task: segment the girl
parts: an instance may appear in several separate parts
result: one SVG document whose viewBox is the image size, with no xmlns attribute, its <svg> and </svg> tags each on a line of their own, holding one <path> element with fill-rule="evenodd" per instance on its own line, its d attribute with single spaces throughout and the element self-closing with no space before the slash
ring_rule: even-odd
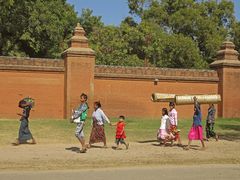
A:
<svg viewBox="0 0 240 180">
<path fill-rule="evenodd" d="M 178 141 L 178 146 L 182 146 L 180 138 L 180 134 L 178 128 L 177 130 L 178 121 L 177 116 L 177 112 L 175 108 L 175 104 L 174 102 L 170 102 L 169 105 L 170 110 L 169 111 L 170 127 L 170 132 L 175 136 L 174 141 Z"/>
<path fill-rule="evenodd" d="M 120 143 L 125 145 L 127 150 L 129 146 L 129 143 L 127 143 L 123 140 L 126 138 L 125 129 L 125 117 L 123 116 L 119 116 L 119 121 L 117 123 L 113 124 L 110 125 L 115 126 L 116 126 L 116 143 L 117 145 L 116 150 L 119 150 L 120 149 L 119 146 Z"/>
<path fill-rule="evenodd" d="M 215 110 L 214 104 L 209 104 L 208 113 L 206 121 L 206 140 L 208 141 L 210 137 L 214 137 L 216 140 L 217 142 L 218 140 L 218 135 L 214 132 L 215 116 L 216 108 Z"/>
<path fill-rule="evenodd" d="M 203 139 L 203 132 L 202 125 L 201 120 L 202 122 L 202 117 L 200 105 L 197 101 L 197 99 L 196 97 L 192 98 L 194 99 L 194 111 L 193 120 L 193 124 L 188 135 L 188 140 L 189 138 L 188 146 L 184 149 L 189 151 L 192 140 L 200 140 L 202 145 L 202 150 L 206 149 L 205 148 L 205 145 Z"/>
<path fill-rule="evenodd" d="M 103 142 L 104 144 L 103 148 L 107 148 L 106 139 L 104 128 L 104 124 L 106 123 L 110 124 L 110 122 L 108 118 L 105 114 L 101 108 L 101 103 L 99 101 L 94 103 L 94 109 L 95 109 L 92 115 L 93 122 L 92 129 L 91 133 L 88 147 L 90 148 L 92 144 L 100 142 Z"/>
<path fill-rule="evenodd" d="M 21 121 L 19 130 L 19 134 L 16 143 L 13 143 L 13 145 L 18 145 L 24 143 L 28 143 L 31 139 L 30 144 L 36 144 L 36 142 L 31 133 L 29 127 L 29 122 L 28 117 L 29 119 L 30 112 L 34 105 L 34 100 L 32 98 L 26 97 L 28 98 L 25 98 L 19 102 L 19 107 L 23 109 L 23 113 L 21 114 L 16 114 L 20 116 L 21 116 L 20 121 Z"/>
<path fill-rule="evenodd" d="M 158 135 L 157 136 L 160 141 L 160 144 L 162 141 L 165 146 L 166 144 L 167 141 L 172 141 L 173 139 L 174 138 L 175 138 L 171 132 L 170 134 L 169 127 L 169 118 L 167 108 L 163 108 L 162 111 L 161 125 L 158 131 Z"/>
</svg>

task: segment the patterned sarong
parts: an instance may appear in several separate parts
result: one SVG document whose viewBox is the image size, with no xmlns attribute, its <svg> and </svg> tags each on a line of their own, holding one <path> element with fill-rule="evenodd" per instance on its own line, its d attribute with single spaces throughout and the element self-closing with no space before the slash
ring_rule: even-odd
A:
<svg viewBox="0 0 240 180">
<path fill-rule="evenodd" d="M 103 141 L 107 138 L 105 136 L 104 125 L 98 125 L 96 120 L 94 120 L 93 123 L 92 131 L 91 132 L 90 139 L 89 143 L 92 144 L 101 142 L 105 142 Z"/>
</svg>

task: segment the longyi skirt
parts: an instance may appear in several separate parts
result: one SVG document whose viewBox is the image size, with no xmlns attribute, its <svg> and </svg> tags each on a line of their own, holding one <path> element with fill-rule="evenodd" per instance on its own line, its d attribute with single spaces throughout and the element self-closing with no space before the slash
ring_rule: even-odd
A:
<svg viewBox="0 0 240 180">
<path fill-rule="evenodd" d="M 203 140 L 203 131 L 202 126 L 195 126 L 193 124 L 188 135 L 188 139 L 191 140 Z"/>
<path fill-rule="evenodd" d="M 102 125 L 98 125 L 98 124 L 94 122 L 93 125 L 90 137 L 90 139 L 89 143 L 92 144 L 102 142 L 104 142 L 105 138 L 106 139 L 105 135 L 104 126 Z"/>
</svg>

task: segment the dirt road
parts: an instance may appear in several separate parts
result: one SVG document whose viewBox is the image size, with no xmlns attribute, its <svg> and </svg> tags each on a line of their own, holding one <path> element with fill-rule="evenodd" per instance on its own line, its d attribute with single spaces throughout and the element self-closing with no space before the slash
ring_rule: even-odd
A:
<svg viewBox="0 0 240 180">
<path fill-rule="evenodd" d="M 83 154 L 78 153 L 79 148 L 75 146 L 79 144 L 65 144 L 23 145 L 15 147 L 10 145 L 6 146 L 0 146 L 0 171 L 17 170 L 68 170 L 79 169 L 96 168 L 111 167 L 109 168 L 118 167 L 133 167 L 158 165 L 189 165 L 212 164 L 240 164 L 240 145 L 239 141 L 227 141 L 223 140 L 218 142 L 212 141 L 206 143 L 207 149 L 203 151 L 198 150 L 200 143 L 198 142 L 194 142 L 192 150 L 185 151 L 181 148 L 176 146 L 172 147 L 159 147 L 156 142 L 148 141 L 130 143 L 130 150 L 115 150 L 110 147 L 106 149 L 100 148 L 98 147 L 90 149 L 87 153 Z"/>
<path fill-rule="evenodd" d="M 193 180 L 191 179 L 200 180 L 204 179 L 207 180 L 227 180 L 229 179 L 234 180 L 238 180 L 240 176 L 240 165 L 201 165 L 199 166 L 172 166 L 150 167 L 135 168 L 111 169 L 85 170 L 73 171 L 53 171 L 31 172 L 8 172 L 0 173 L 0 180 L 28 180 L 32 179 L 37 180 L 56 180 L 74 180 L 78 179 L 85 180 L 138 180 L 154 180 L 158 179 L 171 180 L 175 180 L 180 178 L 186 180 Z"/>
</svg>

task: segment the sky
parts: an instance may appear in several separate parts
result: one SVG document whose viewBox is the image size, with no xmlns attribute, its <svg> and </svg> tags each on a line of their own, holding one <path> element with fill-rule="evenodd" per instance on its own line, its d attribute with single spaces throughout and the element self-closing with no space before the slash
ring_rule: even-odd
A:
<svg viewBox="0 0 240 180">
<path fill-rule="evenodd" d="M 70 4 L 74 5 L 75 9 L 79 14 L 80 15 L 82 11 L 83 8 L 89 8 L 93 10 L 93 15 L 98 16 L 102 16 L 102 21 L 107 25 L 113 24 L 114 25 L 119 25 L 122 20 L 129 15 L 129 11 L 128 7 L 127 0 L 67 0 Z M 240 0 L 233 0 L 235 5 L 235 15 L 240 22 Z"/>
</svg>

